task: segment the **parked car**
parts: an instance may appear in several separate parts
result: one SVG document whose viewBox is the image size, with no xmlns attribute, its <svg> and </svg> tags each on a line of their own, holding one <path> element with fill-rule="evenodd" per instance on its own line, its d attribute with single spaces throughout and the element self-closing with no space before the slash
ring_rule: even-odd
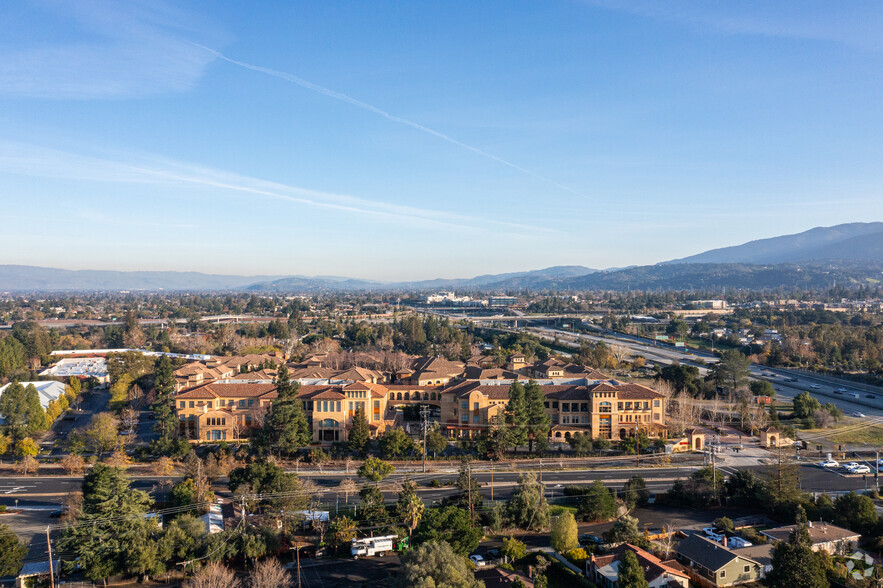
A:
<svg viewBox="0 0 883 588">
<path fill-rule="evenodd" d="M 588 534 L 584 534 L 579 537 L 579 543 L 584 544 L 603 545 L 605 540 L 595 535 Z"/>
<path fill-rule="evenodd" d="M 851 469 L 849 473 L 856 474 L 870 474 L 871 470 L 869 466 L 865 465 L 859 465 L 859 466 Z"/>
<path fill-rule="evenodd" d="M 856 462 L 852 462 L 845 464 L 843 467 L 848 470 L 851 470 L 855 468 L 859 467 L 860 464 Z"/>
<path fill-rule="evenodd" d="M 486 565 L 486 562 L 482 556 L 477 554 L 469 555 L 469 559 L 474 563 L 476 567 L 482 567 Z"/>
<path fill-rule="evenodd" d="M 823 468 L 834 468 L 839 467 L 839 463 L 835 460 L 831 459 L 827 460 L 825 460 L 819 463 L 819 466 Z"/>
</svg>

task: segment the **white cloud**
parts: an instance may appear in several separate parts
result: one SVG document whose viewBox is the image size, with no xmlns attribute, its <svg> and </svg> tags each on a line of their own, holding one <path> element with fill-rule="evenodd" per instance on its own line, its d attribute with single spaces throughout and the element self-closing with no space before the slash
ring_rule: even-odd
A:
<svg viewBox="0 0 883 588">
<path fill-rule="evenodd" d="M 98 99 L 139 97 L 164 93 L 187 91 L 195 85 L 214 56 L 193 46 L 187 39 L 193 36 L 217 39 L 219 35 L 202 19 L 158 2 L 154 3 L 92 2 L 88 0 L 67 3 L 35 4 L 20 8 L 17 18 L 9 18 L 0 29 L 0 35 L 7 38 L 0 42 L 0 96 L 54 99 Z M 19 43 L 10 40 L 13 27 L 33 31 L 32 38 Z M 53 35 L 53 28 L 63 30 L 65 35 Z"/>
</svg>

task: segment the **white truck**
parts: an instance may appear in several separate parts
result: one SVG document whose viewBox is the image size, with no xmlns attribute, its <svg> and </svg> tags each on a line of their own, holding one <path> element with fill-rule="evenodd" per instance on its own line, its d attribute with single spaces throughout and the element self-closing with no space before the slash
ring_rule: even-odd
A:
<svg viewBox="0 0 883 588">
<path fill-rule="evenodd" d="M 398 537 L 394 535 L 388 536 L 372 537 L 361 539 L 355 539 L 352 541 L 351 552 L 353 558 L 356 559 L 361 556 L 369 557 L 377 555 L 382 556 L 388 552 L 394 552 L 394 544 Z"/>
</svg>

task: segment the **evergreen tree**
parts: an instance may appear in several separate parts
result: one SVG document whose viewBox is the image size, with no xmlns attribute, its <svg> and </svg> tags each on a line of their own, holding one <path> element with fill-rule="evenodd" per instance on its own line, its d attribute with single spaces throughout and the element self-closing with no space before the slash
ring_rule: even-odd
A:
<svg viewBox="0 0 883 588">
<path fill-rule="evenodd" d="M 649 588 L 649 585 L 645 578 L 644 572 L 634 552 L 630 550 L 626 550 L 621 558 L 618 570 L 617 586 L 621 588 Z"/>
<path fill-rule="evenodd" d="M 546 411 L 545 404 L 545 396 L 541 387 L 535 381 L 531 380 L 524 389 L 525 393 L 525 420 L 527 427 L 529 452 L 533 453 L 534 442 L 542 452 L 548 445 L 548 441 L 551 423 L 551 418 Z"/>
<path fill-rule="evenodd" d="M 508 444 L 516 451 L 518 446 L 523 445 L 527 442 L 527 407 L 525 395 L 525 387 L 517 380 L 510 385 L 509 392 L 509 400 L 506 408 L 504 412 L 505 433 L 503 433 Z"/>
<path fill-rule="evenodd" d="M 478 588 L 485 586 L 483 582 L 476 579 L 464 556 L 458 554 L 445 542 L 430 541 L 414 549 L 404 552 L 401 557 L 402 565 L 395 585 L 403 588 L 422 587 L 445 588 Z"/>
<path fill-rule="evenodd" d="M 3 427 L 5 434 L 10 437 L 12 446 L 16 446 L 22 439 L 28 435 L 28 406 L 25 394 L 25 389 L 19 382 L 14 382 L 7 386 L 0 396 L 0 414 L 3 418 Z"/>
<path fill-rule="evenodd" d="M 578 536 L 578 528 L 573 514 L 568 510 L 556 517 L 552 524 L 551 535 L 551 545 L 553 549 L 562 554 L 579 547 Z"/>
<path fill-rule="evenodd" d="M 0 524 L 0 576 L 12 576 L 17 575 L 21 567 L 23 558 L 27 554 L 28 550 L 27 546 L 21 543 L 16 534 L 11 531 L 6 525 Z"/>
<path fill-rule="evenodd" d="M 806 525 L 801 524 L 792 531 L 787 542 L 779 542 L 774 549 L 771 563 L 772 571 L 767 574 L 764 583 L 779 588 L 823 588 L 829 586 L 820 555 L 812 551 L 812 545 Z"/>
<path fill-rule="evenodd" d="M 385 524 L 388 520 L 388 513 L 386 509 L 382 492 L 375 486 L 367 486 L 359 492 L 361 503 L 358 509 L 358 516 L 370 525 Z"/>
<path fill-rule="evenodd" d="M 121 574 L 154 574 L 163 571 L 164 567 L 158 556 L 158 545 L 159 527 L 155 519 L 145 517 L 151 501 L 145 492 L 130 488 L 129 481 L 122 469 L 109 467 L 99 462 L 86 475 L 83 482 L 83 504 L 77 518 L 77 525 L 68 527 L 60 543 L 62 549 L 74 553 L 87 578 L 94 581 Z"/>
<path fill-rule="evenodd" d="M 178 421 L 174 405 L 174 398 L 176 386 L 172 362 L 168 356 L 162 355 L 157 362 L 154 375 L 154 389 L 156 393 L 156 401 L 151 407 L 156 418 L 154 429 L 160 436 L 160 445 L 166 448 L 177 433 Z"/>
<path fill-rule="evenodd" d="M 363 406 L 359 403 L 353 416 L 351 426 L 348 437 L 348 446 L 350 451 L 360 455 L 364 454 L 370 439 L 370 430 Z"/>
<path fill-rule="evenodd" d="M 416 484 L 410 480 L 406 480 L 403 484 L 402 490 L 399 495 L 396 507 L 396 515 L 404 522 L 410 536 L 422 517 L 425 510 L 425 506 L 423 502 L 416 494 Z"/>
<path fill-rule="evenodd" d="M 259 444 L 265 451 L 275 450 L 280 455 L 284 454 L 289 455 L 308 444 L 312 439 L 312 433 L 301 403 L 297 396 L 299 385 L 290 381 L 287 367 L 283 364 L 279 367 L 275 383 L 278 397 L 272 402 L 271 410 L 265 420 L 263 429 L 260 435 Z"/>
<path fill-rule="evenodd" d="M 611 493 L 604 484 L 600 480 L 596 480 L 583 497 L 578 506 L 578 513 L 584 521 L 599 521 L 608 520 L 614 517 L 617 511 L 617 504 L 615 499 Z"/>
</svg>

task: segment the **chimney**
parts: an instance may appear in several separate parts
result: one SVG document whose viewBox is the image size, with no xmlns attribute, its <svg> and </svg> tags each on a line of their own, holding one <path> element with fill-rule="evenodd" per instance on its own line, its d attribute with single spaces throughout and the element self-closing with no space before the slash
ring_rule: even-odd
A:
<svg viewBox="0 0 883 588">
<path fill-rule="evenodd" d="M 727 536 L 724 536 L 722 540 L 722 543 L 724 547 L 727 547 L 728 545 L 728 540 Z"/>
</svg>

